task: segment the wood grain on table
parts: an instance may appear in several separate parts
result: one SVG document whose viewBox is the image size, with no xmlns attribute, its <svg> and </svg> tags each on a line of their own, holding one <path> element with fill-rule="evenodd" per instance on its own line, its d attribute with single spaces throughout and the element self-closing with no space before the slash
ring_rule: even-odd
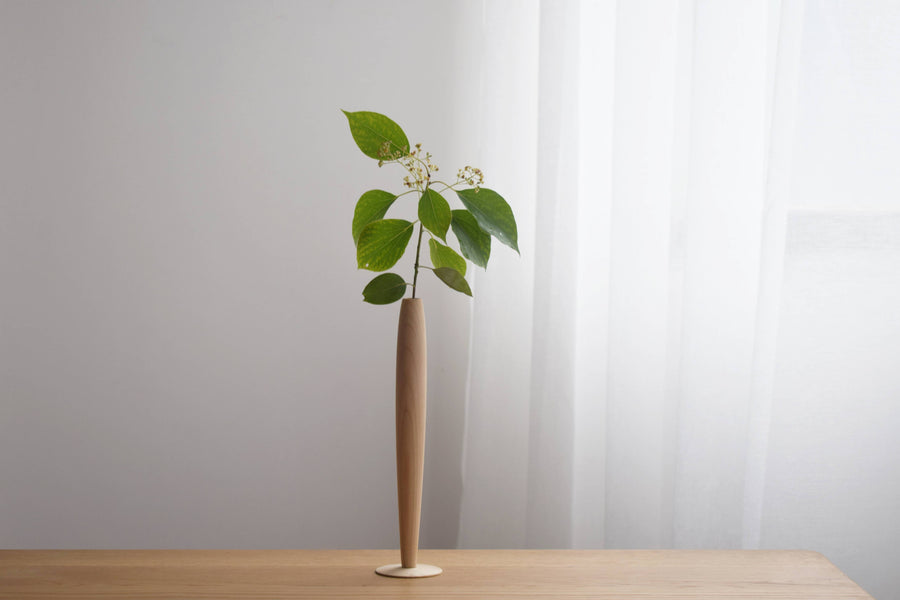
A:
<svg viewBox="0 0 900 600">
<path fill-rule="evenodd" d="M 398 559 L 395 550 L 0 550 L 0 598 L 7 600 L 106 598 L 212 599 L 395 598 L 539 599 L 580 598 L 616 599 L 649 598 L 686 600 L 703 598 L 850 599 L 872 598 L 823 556 L 810 551 L 572 550 L 421 550 L 418 560 L 444 567 L 444 574 L 430 579 L 402 580 L 382 577 L 374 573 L 375 567 Z"/>
</svg>

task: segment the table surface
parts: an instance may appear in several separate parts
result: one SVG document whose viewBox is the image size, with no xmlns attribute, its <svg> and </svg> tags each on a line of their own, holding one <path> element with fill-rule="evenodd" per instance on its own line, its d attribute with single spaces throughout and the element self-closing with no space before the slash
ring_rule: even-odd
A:
<svg viewBox="0 0 900 600">
<path fill-rule="evenodd" d="M 374 567 L 399 560 L 395 550 L 0 550 L 0 599 L 145 598 L 216 599 L 378 598 L 559 599 L 586 598 L 611 599 L 650 598 L 687 600 L 696 598 L 859 599 L 872 598 L 820 554 L 808 551 L 574 550 L 420 550 L 419 561 L 444 567 L 443 575 L 427 579 L 405 580 L 382 577 L 374 573 Z"/>
</svg>

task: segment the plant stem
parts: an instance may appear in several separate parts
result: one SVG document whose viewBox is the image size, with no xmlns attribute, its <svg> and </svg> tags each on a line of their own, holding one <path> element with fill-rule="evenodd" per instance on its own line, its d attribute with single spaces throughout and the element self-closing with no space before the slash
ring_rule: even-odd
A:
<svg viewBox="0 0 900 600">
<path fill-rule="evenodd" d="M 423 230 L 423 226 L 420 220 L 415 263 L 414 268 L 414 277 L 412 287 L 412 298 L 415 299 L 416 288 L 419 266 L 419 262 L 420 252 Z"/>
</svg>

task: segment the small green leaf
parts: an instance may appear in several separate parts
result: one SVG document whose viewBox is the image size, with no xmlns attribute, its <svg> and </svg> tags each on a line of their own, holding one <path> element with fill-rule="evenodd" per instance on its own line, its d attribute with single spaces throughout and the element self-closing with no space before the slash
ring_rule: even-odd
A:
<svg viewBox="0 0 900 600">
<path fill-rule="evenodd" d="M 476 220 L 469 211 L 460 209 L 452 211 L 451 227 L 458 240 L 463 255 L 477 265 L 486 268 L 491 252 L 491 235 L 480 228 Z"/>
<path fill-rule="evenodd" d="M 372 304 L 381 305 L 392 303 L 400 299 L 405 295 L 407 284 L 401 276 L 393 273 L 384 273 L 371 280 L 366 286 L 363 291 L 364 301 Z"/>
<path fill-rule="evenodd" d="M 492 190 L 485 188 L 476 189 L 458 190 L 457 194 L 464 205 L 473 215 L 481 228 L 495 237 L 502 243 L 519 252 L 517 244 L 517 229 L 515 219 L 511 209 L 507 202 L 498 194 Z"/>
<path fill-rule="evenodd" d="M 408 153 L 410 145 L 407 137 L 399 125 L 387 117 L 378 113 L 365 111 L 353 112 L 343 111 L 347 118 L 353 138 L 359 148 L 365 155 L 377 160 L 390 159 L 383 154 L 386 143 L 389 155 L 399 151 L 404 154 Z"/>
<path fill-rule="evenodd" d="M 397 219 L 386 219 L 371 222 L 362 229 L 357 244 L 357 255 L 358 267 L 374 271 L 383 271 L 389 269 L 401 258 L 412 235 L 414 224 L 408 221 Z"/>
<path fill-rule="evenodd" d="M 444 267 L 448 267 L 458 271 L 461 275 L 465 276 L 467 268 L 465 259 L 455 252 L 451 247 L 440 244 L 435 239 L 429 240 L 430 256 L 432 264 L 435 268 Z"/>
<path fill-rule="evenodd" d="M 447 285 L 453 289 L 472 297 L 472 293 L 470 288 L 464 277 L 455 269 L 448 267 L 438 267 L 433 270 L 434 274 Z"/>
<path fill-rule="evenodd" d="M 427 187 L 420 199 L 418 209 L 418 216 L 425 228 L 426 228 L 446 242 L 446 234 L 450 226 L 451 220 L 451 211 L 448 202 L 438 193 Z"/>
<path fill-rule="evenodd" d="M 352 233 L 355 245 L 357 243 L 360 233 L 365 226 L 374 221 L 382 219 L 391 205 L 396 200 L 397 196 L 388 192 L 381 190 L 371 190 L 364 193 L 358 201 L 355 210 L 352 225 Z"/>
</svg>

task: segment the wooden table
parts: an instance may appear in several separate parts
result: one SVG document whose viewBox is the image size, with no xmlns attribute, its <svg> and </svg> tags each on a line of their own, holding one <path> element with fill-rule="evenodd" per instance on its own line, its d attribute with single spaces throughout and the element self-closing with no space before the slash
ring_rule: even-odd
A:
<svg viewBox="0 0 900 600">
<path fill-rule="evenodd" d="M 695 598 L 860 599 L 872 598 L 820 554 L 806 551 L 772 551 L 458 550 L 420 550 L 419 560 L 444 567 L 444 574 L 430 579 L 400 580 L 375 575 L 374 567 L 397 560 L 398 551 L 301 551 L 287 550 L 241 551 L 209 550 L 48 551 L 4 550 L 0 552 L 0 599 L 87 598 L 231 599 L 384 598 L 542 599 L 592 598 L 609 599 L 649 598 L 686 600 Z"/>
</svg>

